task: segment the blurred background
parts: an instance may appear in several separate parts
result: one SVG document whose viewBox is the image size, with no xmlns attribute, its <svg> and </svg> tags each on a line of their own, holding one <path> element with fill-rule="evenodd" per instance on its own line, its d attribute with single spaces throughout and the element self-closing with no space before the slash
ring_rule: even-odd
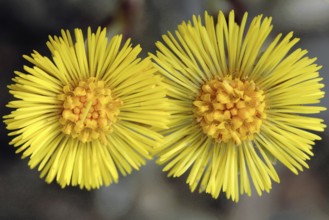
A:
<svg viewBox="0 0 329 220">
<path fill-rule="evenodd" d="M 126 177 L 120 177 L 119 183 L 90 192 L 70 187 L 62 189 L 55 183 L 46 184 L 37 171 L 28 169 L 27 159 L 23 160 L 14 152 L 14 148 L 8 145 L 9 140 L 5 126 L 1 121 L 0 128 L 1 135 L 0 160 L 0 219 L 72 219 L 123 220 L 129 219 L 154 220 L 194 220 L 198 219 L 207 220 L 223 219 L 232 220 L 266 220 L 324 220 L 329 219 L 329 161 L 328 132 L 319 134 L 324 138 L 313 147 L 315 155 L 309 163 L 311 168 L 296 176 L 278 163 L 277 168 L 281 180 L 281 184 L 274 183 L 272 191 L 259 197 L 255 191 L 251 197 L 243 196 L 237 204 L 225 198 L 224 194 L 216 200 L 205 194 L 191 193 L 185 183 L 186 176 L 178 179 L 166 178 L 166 174 L 161 172 L 161 167 L 156 166 L 154 161 L 149 161 L 146 166 Z M 249 22 L 254 15 L 262 14 L 273 17 L 274 27 L 271 38 L 281 32 L 285 34 L 292 31 L 301 39 L 297 46 L 309 50 L 309 57 L 318 57 L 317 64 L 324 66 L 320 72 L 327 86 L 326 90 L 328 95 L 329 81 L 329 66 L 328 62 L 329 48 L 329 0 L 323 0 L 252 0 L 248 1 L 238 0 L 165 0 L 59 0 L 55 1 L 41 0 L 0 0 L 0 71 L 1 75 L 0 92 L 0 100 L 1 116 L 10 112 L 5 106 L 11 98 L 5 85 L 10 84 L 15 70 L 22 70 L 23 65 L 28 63 L 21 56 L 36 50 L 45 55 L 49 55 L 45 43 L 48 39 L 48 35 L 59 35 L 62 28 L 72 30 L 78 26 L 85 31 L 89 25 L 95 30 L 99 25 L 109 27 L 109 35 L 123 33 L 125 37 L 131 37 L 134 45 L 141 44 L 143 51 L 142 56 L 146 56 L 147 51 L 155 52 L 154 42 L 161 39 L 161 35 L 168 31 L 174 31 L 182 21 L 190 19 L 193 14 L 203 14 L 204 10 L 216 16 L 219 10 L 226 12 L 234 8 L 239 19 L 246 9 L 249 13 Z M 329 111 L 320 115 L 328 123 Z M 328 96 L 321 105 L 329 107 Z"/>
</svg>

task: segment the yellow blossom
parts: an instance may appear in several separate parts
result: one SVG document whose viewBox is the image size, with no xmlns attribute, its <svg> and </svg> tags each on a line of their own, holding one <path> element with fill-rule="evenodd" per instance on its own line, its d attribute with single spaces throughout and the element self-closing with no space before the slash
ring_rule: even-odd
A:
<svg viewBox="0 0 329 220">
<path fill-rule="evenodd" d="M 137 57 L 141 50 L 140 46 L 132 47 L 130 39 L 123 43 L 121 35 L 117 35 L 109 40 L 106 35 L 106 29 L 98 28 L 94 34 L 89 27 L 86 40 L 85 40 L 81 29 L 75 29 L 73 39 L 69 31 L 62 30 L 61 36 L 49 37 L 47 45 L 53 57 L 49 58 L 35 51 L 29 56 L 23 57 L 33 65 L 24 67 L 24 72 L 16 71 L 13 85 L 8 86 L 15 99 L 9 102 L 8 107 L 14 109 L 4 120 L 7 125 L 7 129 L 12 130 L 9 135 L 14 137 L 10 144 L 17 148 L 17 153 L 22 153 L 23 158 L 29 157 L 28 165 L 32 168 L 38 167 L 42 177 L 49 183 L 55 180 L 63 187 L 70 185 L 78 185 L 82 188 L 92 189 L 118 181 L 120 173 L 125 175 L 145 164 L 145 159 L 151 159 L 153 147 L 161 143 L 162 135 L 155 130 L 167 128 L 166 96 L 161 76 L 155 74 L 156 70 L 149 59 L 142 59 Z"/>
<path fill-rule="evenodd" d="M 169 32 L 163 36 L 163 42 L 156 42 L 157 50 L 156 55 L 150 54 L 156 66 L 165 78 L 168 88 L 171 118 L 169 129 L 164 132 L 166 136 L 162 145 L 157 151 L 159 164 L 163 165 L 169 176 L 178 177 L 189 171 L 187 181 L 192 191 L 199 187 L 199 191 L 209 193 L 216 199 L 222 191 L 234 201 L 238 201 L 240 193 L 250 195 L 253 186 L 259 195 L 264 191 L 269 191 L 272 187 L 272 181 L 279 182 L 279 177 L 273 165 L 274 160 L 278 160 L 295 174 L 308 167 L 307 162 L 313 154 L 312 149 L 315 140 L 322 139 L 311 131 L 323 131 L 325 127 L 323 120 L 313 116 L 326 108 L 316 105 L 324 95 L 323 86 L 318 71 L 321 67 L 314 63 L 316 59 L 307 58 L 307 50 L 297 49 L 290 51 L 299 40 L 289 33 L 285 36 L 280 34 L 270 41 L 269 35 L 272 29 L 271 18 L 260 15 L 254 18 L 247 28 L 247 13 L 245 13 L 240 24 L 235 23 L 234 11 L 231 11 L 227 20 L 221 11 L 216 20 L 206 12 L 203 22 L 200 16 L 193 16 L 193 21 L 183 22 L 173 34 Z"/>
</svg>

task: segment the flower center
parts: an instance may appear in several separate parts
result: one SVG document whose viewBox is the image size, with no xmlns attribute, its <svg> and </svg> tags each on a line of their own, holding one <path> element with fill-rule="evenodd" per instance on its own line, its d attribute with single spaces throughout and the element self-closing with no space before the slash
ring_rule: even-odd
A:
<svg viewBox="0 0 329 220">
<path fill-rule="evenodd" d="M 193 103 L 195 107 L 195 113 L 197 120 L 205 133 L 209 136 L 213 138 L 218 142 L 222 142 L 226 143 L 232 140 L 235 144 L 239 144 L 244 140 L 248 139 L 249 140 L 253 139 L 254 134 L 259 132 L 263 121 L 266 117 L 264 96 L 263 91 L 258 89 L 253 81 L 245 81 L 238 79 L 233 79 L 229 77 L 224 78 L 219 80 L 215 79 L 208 82 L 202 85 L 200 93 L 196 100 Z"/>
<path fill-rule="evenodd" d="M 72 87 L 70 84 L 63 87 L 63 93 L 58 97 L 63 103 L 63 110 L 60 119 L 60 123 L 62 126 L 62 132 L 75 138 L 77 138 L 84 143 L 92 140 L 99 139 L 103 144 L 107 143 L 106 134 L 112 132 L 112 126 L 116 121 L 122 105 L 123 104 L 121 100 L 112 98 L 111 89 L 105 88 L 105 84 L 103 81 L 99 81 L 92 77 L 85 81 L 80 81 L 76 87 Z"/>
</svg>

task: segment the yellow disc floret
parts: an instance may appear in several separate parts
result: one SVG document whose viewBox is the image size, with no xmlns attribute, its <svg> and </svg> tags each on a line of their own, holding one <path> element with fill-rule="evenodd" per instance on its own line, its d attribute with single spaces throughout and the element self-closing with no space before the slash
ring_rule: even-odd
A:
<svg viewBox="0 0 329 220">
<path fill-rule="evenodd" d="M 236 144 L 240 144 L 242 140 L 253 139 L 253 135 L 259 132 L 263 121 L 266 117 L 264 95 L 262 90 L 258 89 L 252 80 L 243 80 L 236 78 L 226 77 L 222 79 L 214 79 L 209 81 L 202 85 L 199 96 L 197 98 L 193 103 L 195 107 L 195 115 L 203 130 L 207 135 L 213 138 L 217 141 L 226 143 L 232 141 Z"/>
<path fill-rule="evenodd" d="M 60 123 L 62 126 L 62 132 L 73 137 L 78 139 L 83 142 L 86 142 L 98 139 L 103 143 L 107 143 L 106 135 L 112 131 L 112 126 L 116 121 L 122 105 L 122 101 L 113 98 L 110 89 L 105 87 L 105 83 L 102 81 L 96 80 L 93 76 L 87 80 L 78 82 L 77 86 L 67 85 L 63 87 L 63 93 L 58 97 L 63 103 L 63 109 L 61 113 Z"/>
</svg>

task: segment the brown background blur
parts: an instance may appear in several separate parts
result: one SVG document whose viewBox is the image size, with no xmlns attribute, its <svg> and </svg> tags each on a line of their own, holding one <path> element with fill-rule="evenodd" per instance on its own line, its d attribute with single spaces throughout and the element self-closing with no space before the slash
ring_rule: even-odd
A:
<svg viewBox="0 0 329 220">
<path fill-rule="evenodd" d="M 138 172 L 126 177 L 121 176 L 118 184 L 90 192 L 69 187 L 62 189 L 55 183 L 49 185 L 39 178 L 39 173 L 35 170 L 30 170 L 27 165 L 27 159 L 21 160 L 8 143 L 10 139 L 2 121 L 0 127 L 1 140 L 0 155 L 0 219 L 74 219 L 119 220 L 133 219 L 150 220 L 168 220 L 172 219 L 187 220 L 212 220 L 219 219 L 236 220 L 240 219 L 249 220 L 308 220 L 322 220 L 329 219 L 329 161 L 328 130 L 321 134 L 323 140 L 315 144 L 314 151 L 315 155 L 309 163 L 311 168 L 296 176 L 280 164 L 276 166 L 281 180 L 281 184 L 274 183 L 272 191 L 260 197 L 254 191 L 252 197 L 242 196 L 238 204 L 226 199 L 223 193 L 217 201 L 205 194 L 191 193 L 185 183 L 186 175 L 178 179 L 168 179 L 154 161 L 150 161 Z M 134 45 L 141 44 L 143 51 L 142 56 L 155 51 L 154 43 L 167 31 L 174 31 L 180 22 L 191 18 L 193 14 L 203 14 L 204 9 L 216 16 L 219 9 L 227 12 L 234 7 L 239 17 L 245 10 L 249 10 L 249 22 L 254 15 L 262 14 L 273 17 L 274 28 L 271 37 L 281 32 L 285 34 L 292 30 L 301 40 L 297 46 L 308 50 L 310 57 L 318 57 L 317 64 L 324 66 L 320 72 L 326 84 L 327 95 L 329 86 L 329 0 L 291 0 L 287 1 L 253 0 L 248 1 L 230 0 L 120 0 L 0 0 L 0 94 L 1 117 L 10 111 L 4 106 L 11 98 L 6 87 L 11 81 L 14 70 L 22 70 L 22 66 L 28 63 L 23 60 L 22 55 L 31 53 L 34 49 L 45 55 L 49 55 L 45 43 L 50 35 L 59 35 L 62 28 L 72 30 L 77 26 L 85 31 L 89 25 L 95 30 L 100 25 L 109 27 L 109 35 L 121 32 L 127 37 L 132 37 Z M 329 111 L 320 115 L 328 123 Z M 321 105 L 329 107 L 327 96 Z"/>
</svg>

